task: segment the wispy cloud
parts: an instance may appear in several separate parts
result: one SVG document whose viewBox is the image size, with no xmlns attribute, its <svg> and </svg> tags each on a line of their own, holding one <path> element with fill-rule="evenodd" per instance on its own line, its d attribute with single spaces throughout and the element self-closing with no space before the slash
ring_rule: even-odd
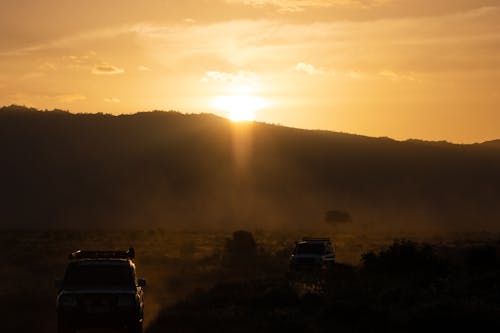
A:
<svg viewBox="0 0 500 333">
<path fill-rule="evenodd" d="M 109 97 L 111 98 L 105 98 L 104 101 L 108 103 L 119 103 L 122 101 L 118 98 L 114 97 Z"/>
<path fill-rule="evenodd" d="M 363 78 L 364 78 L 365 75 L 360 71 L 356 70 L 352 70 L 346 73 L 347 77 L 352 80 L 359 80 Z"/>
<path fill-rule="evenodd" d="M 137 70 L 143 72 L 149 72 L 152 70 L 148 67 L 143 65 L 141 65 L 137 67 Z"/>
<path fill-rule="evenodd" d="M 335 75 L 335 71 L 329 71 L 324 69 L 318 68 L 311 64 L 302 62 L 298 62 L 293 68 L 293 70 L 299 73 L 304 73 L 310 75 Z"/>
<path fill-rule="evenodd" d="M 348 70 L 340 71 L 328 70 L 323 68 L 319 68 L 309 63 L 299 62 L 293 67 L 293 71 L 302 74 L 310 76 L 334 76 L 337 78 L 344 78 L 352 80 L 359 80 L 367 78 L 377 78 L 377 77 L 397 82 L 405 81 L 410 82 L 421 82 L 416 73 L 412 72 L 408 72 L 388 70 L 384 70 L 377 72 L 363 72 L 359 70 Z"/>
<path fill-rule="evenodd" d="M 276 7 L 279 11 L 294 12 L 298 12 L 306 10 L 310 8 L 316 8 L 339 7 L 337 6 L 348 7 L 363 8 L 379 6 L 394 0 L 226 0 L 227 3 L 239 3 L 255 7 L 270 6 Z"/>
<path fill-rule="evenodd" d="M 51 62 L 45 62 L 38 66 L 38 70 L 45 72 L 54 71 L 58 70 L 57 69 L 57 65 Z"/>
<path fill-rule="evenodd" d="M 95 53 L 91 53 L 79 55 L 71 55 L 63 57 L 63 59 L 67 60 L 72 63 L 81 65 L 82 64 L 87 64 L 94 56 L 95 58 Z"/>
<path fill-rule="evenodd" d="M 409 73 L 397 72 L 389 70 L 383 70 L 378 73 L 380 76 L 388 79 L 392 81 L 417 81 L 417 79 L 414 73 Z"/>
<path fill-rule="evenodd" d="M 85 100 L 88 98 L 84 95 L 79 93 L 73 93 L 71 94 L 62 94 L 55 96 L 55 98 L 58 102 L 67 103 L 71 103 Z"/>
<path fill-rule="evenodd" d="M 41 78 L 46 76 L 46 73 L 43 71 L 36 70 L 38 71 L 31 71 L 19 76 L 19 80 L 22 81 L 28 81 Z"/>
<path fill-rule="evenodd" d="M 124 69 L 111 65 L 107 64 L 103 64 L 94 67 L 91 72 L 95 75 L 115 75 L 124 73 Z"/>
<path fill-rule="evenodd" d="M 56 107 L 62 103 L 69 104 L 82 101 L 87 100 L 87 96 L 81 93 L 50 94 L 36 94 L 22 93 L 18 92 L 6 96 L 7 100 L 14 104 L 31 105 L 37 106 L 38 105 L 47 105 L 51 107 Z"/>
<path fill-rule="evenodd" d="M 260 79 L 257 74 L 251 71 L 240 70 L 240 71 L 233 73 L 228 72 L 210 71 L 206 72 L 204 77 L 200 80 L 203 82 L 214 81 L 229 83 L 252 82 L 254 82 Z"/>
</svg>

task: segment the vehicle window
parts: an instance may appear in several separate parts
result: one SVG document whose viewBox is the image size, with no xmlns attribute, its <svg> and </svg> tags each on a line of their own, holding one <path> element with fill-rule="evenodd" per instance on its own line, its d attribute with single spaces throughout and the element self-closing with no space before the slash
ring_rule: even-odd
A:
<svg viewBox="0 0 500 333">
<path fill-rule="evenodd" d="M 91 287 L 100 288 L 135 288 L 133 273 L 129 265 L 75 265 L 68 267 L 63 284 L 65 288 Z"/>
<path fill-rule="evenodd" d="M 321 243 L 302 243 L 297 245 L 296 250 L 296 254 L 323 254 L 325 251 L 325 245 Z"/>
</svg>

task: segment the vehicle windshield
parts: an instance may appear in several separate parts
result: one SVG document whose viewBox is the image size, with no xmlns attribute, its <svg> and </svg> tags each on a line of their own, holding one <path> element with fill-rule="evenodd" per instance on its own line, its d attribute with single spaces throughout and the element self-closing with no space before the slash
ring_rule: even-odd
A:
<svg viewBox="0 0 500 333">
<path fill-rule="evenodd" d="M 125 264 L 121 265 L 115 264 L 82 264 L 78 265 L 70 265 L 67 270 L 64 281 L 64 288 L 79 288 L 83 287 L 88 288 L 111 288 L 115 289 L 134 288 L 135 284 L 132 270 L 130 266 Z"/>
<path fill-rule="evenodd" d="M 294 252 L 296 253 L 294 254 L 323 254 L 325 251 L 325 245 L 322 243 L 298 243 L 296 247 Z"/>
</svg>

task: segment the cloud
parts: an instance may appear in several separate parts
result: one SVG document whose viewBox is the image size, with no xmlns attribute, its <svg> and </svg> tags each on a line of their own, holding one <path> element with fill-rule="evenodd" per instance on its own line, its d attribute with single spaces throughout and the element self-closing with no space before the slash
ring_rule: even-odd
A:
<svg viewBox="0 0 500 333">
<path fill-rule="evenodd" d="M 300 73 L 304 73 L 310 75 L 335 75 L 335 72 L 322 69 L 320 69 L 311 64 L 302 62 L 298 62 L 293 68 L 293 70 Z"/>
<path fill-rule="evenodd" d="M 138 70 L 142 72 L 149 72 L 152 70 L 148 67 L 143 65 L 141 65 L 137 67 L 137 71 Z"/>
<path fill-rule="evenodd" d="M 102 65 L 95 66 L 92 70 L 92 74 L 99 75 L 113 75 L 120 74 L 124 73 L 124 69 L 111 65 L 106 64 L 102 64 Z"/>
<path fill-rule="evenodd" d="M 207 65 L 213 68 L 235 68 L 258 68 L 260 73 L 268 74 L 270 70 L 288 70 L 283 65 L 296 64 L 299 59 L 306 65 L 311 61 L 319 61 L 326 69 L 312 62 L 315 75 L 334 67 L 338 75 L 344 75 L 353 68 L 376 75 L 382 69 L 389 67 L 396 72 L 433 72 L 459 69 L 463 72 L 471 67 L 494 67 L 497 61 L 493 56 L 498 48 L 499 35 L 491 32 L 499 25 L 500 12 L 492 9 L 466 12 L 467 13 L 421 17 L 410 17 L 355 21 L 319 21 L 305 24 L 298 20 L 286 21 L 273 20 L 269 18 L 257 20 L 237 20 L 199 25 L 166 25 L 147 23 L 137 24 L 130 29 L 137 35 L 138 44 L 157 62 L 167 67 L 180 68 L 184 66 L 200 72 Z M 206 82 L 214 79 L 206 74 L 201 80 Z M 360 78 L 356 73 L 352 73 L 351 78 Z M 474 58 L 473 54 L 477 54 L 481 59 Z"/>
<path fill-rule="evenodd" d="M 71 55 L 63 57 L 63 59 L 67 60 L 72 63 L 80 65 L 84 64 L 88 64 L 91 59 L 91 58 L 95 57 L 95 52 L 89 52 L 89 53 L 81 55 Z"/>
<path fill-rule="evenodd" d="M 359 80 L 363 78 L 365 76 L 361 72 L 356 70 L 352 70 L 347 73 L 347 77 L 351 79 L 352 80 Z"/>
<path fill-rule="evenodd" d="M 312 8 L 346 7 L 363 8 L 367 8 L 380 6 L 392 1 L 394 0 L 226 0 L 226 3 L 233 3 L 242 4 L 255 7 L 272 6 L 283 12 L 300 12 Z"/>
<path fill-rule="evenodd" d="M 313 65 L 301 62 L 299 62 L 294 66 L 294 70 L 298 72 L 302 72 L 311 75 L 317 74 L 321 72 L 313 66 Z"/>
<path fill-rule="evenodd" d="M 55 71 L 57 70 L 57 66 L 53 63 L 49 62 L 45 62 L 38 66 L 38 69 L 41 71 Z"/>
<path fill-rule="evenodd" d="M 55 99 L 59 102 L 65 103 L 69 103 L 81 101 L 86 100 L 87 98 L 85 95 L 77 93 L 72 93 L 74 94 L 63 94 L 55 96 Z"/>
<path fill-rule="evenodd" d="M 333 77 L 343 73 L 335 70 L 316 67 L 315 65 L 308 63 L 303 62 L 299 62 L 293 67 L 293 71 L 294 71 L 298 73 L 309 75 L 322 76 L 326 76 Z"/>
<path fill-rule="evenodd" d="M 114 97 L 109 97 L 111 98 L 105 98 L 104 101 L 108 103 L 119 103 L 122 101 L 118 98 Z"/>
<path fill-rule="evenodd" d="M 413 73 L 406 73 L 396 72 L 389 70 L 384 70 L 378 73 L 379 75 L 392 81 L 418 81 Z"/>
<path fill-rule="evenodd" d="M 327 70 L 322 68 L 318 68 L 311 64 L 302 62 L 298 62 L 293 68 L 294 71 L 300 73 L 313 76 L 313 75 L 320 76 L 337 76 L 347 78 L 351 80 L 359 80 L 365 77 L 365 74 L 360 71 L 355 70 L 339 71 Z"/>
<path fill-rule="evenodd" d="M 80 93 L 52 94 L 35 94 L 18 92 L 6 96 L 7 100 L 14 104 L 18 104 L 31 106 L 44 107 L 58 107 L 62 103 L 67 103 L 67 104 L 86 100 L 88 98 L 86 96 Z"/>
<path fill-rule="evenodd" d="M 88 68 L 92 66 L 96 62 L 94 58 L 95 58 L 96 54 L 94 51 L 90 51 L 82 54 L 63 55 L 59 56 L 59 55 L 48 57 L 45 55 L 41 56 L 40 62 L 36 67 L 39 72 L 46 74 L 56 72 L 64 72 L 70 70 L 72 71 L 77 70 L 82 70 L 88 71 Z"/>
<path fill-rule="evenodd" d="M 226 72 L 210 71 L 206 72 L 204 77 L 200 80 L 203 82 L 213 81 L 217 81 L 227 83 L 255 82 L 259 80 L 258 75 L 251 71 L 241 70 L 235 73 Z"/>
<path fill-rule="evenodd" d="M 28 81 L 44 77 L 46 76 L 46 73 L 41 71 L 31 71 L 20 76 L 19 79 L 21 81 Z"/>
<path fill-rule="evenodd" d="M 293 68 L 293 71 L 304 74 L 308 75 L 329 76 L 336 76 L 339 78 L 346 78 L 352 80 L 359 80 L 367 78 L 372 78 L 377 75 L 380 77 L 393 81 L 404 81 L 419 82 L 421 81 L 414 72 L 398 72 L 390 70 L 385 70 L 378 72 L 363 72 L 359 70 L 349 70 L 337 71 L 329 70 L 318 68 L 311 64 L 302 62 L 298 62 Z"/>
</svg>

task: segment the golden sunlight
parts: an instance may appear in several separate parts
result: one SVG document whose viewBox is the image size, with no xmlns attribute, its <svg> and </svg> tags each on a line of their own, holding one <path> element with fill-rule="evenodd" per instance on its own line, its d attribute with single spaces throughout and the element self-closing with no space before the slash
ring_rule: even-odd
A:
<svg viewBox="0 0 500 333">
<path fill-rule="evenodd" d="M 236 122 L 247 121 L 251 121 L 255 120 L 256 112 L 262 109 L 267 106 L 266 100 L 260 97 L 248 95 L 227 95 L 225 96 L 218 96 L 213 99 L 212 105 L 215 109 L 226 112 L 229 119 Z"/>
</svg>

